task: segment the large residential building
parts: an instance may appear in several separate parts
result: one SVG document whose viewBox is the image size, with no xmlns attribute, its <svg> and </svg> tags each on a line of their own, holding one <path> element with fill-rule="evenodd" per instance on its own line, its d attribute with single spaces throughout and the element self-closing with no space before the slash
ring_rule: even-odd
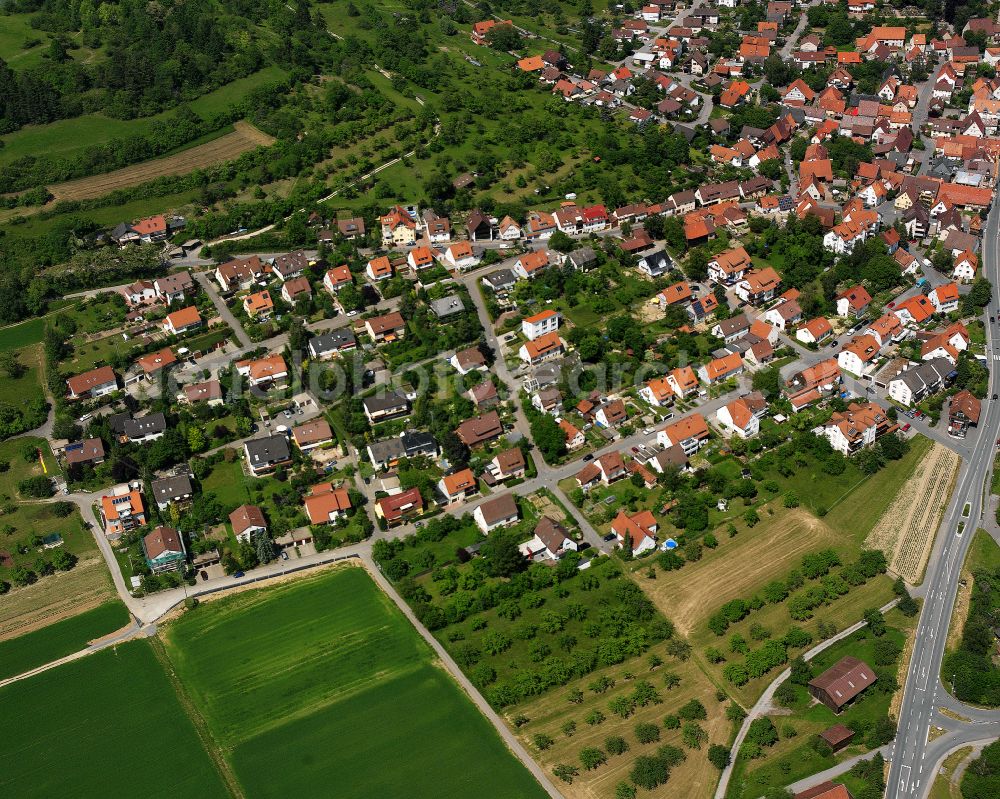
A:
<svg viewBox="0 0 1000 799">
<path fill-rule="evenodd" d="M 887 416 L 883 408 L 873 402 L 866 403 L 851 403 L 845 411 L 835 411 L 822 430 L 833 448 L 845 455 L 849 455 L 874 443 L 879 437 L 896 427 Z"/>
</svg>

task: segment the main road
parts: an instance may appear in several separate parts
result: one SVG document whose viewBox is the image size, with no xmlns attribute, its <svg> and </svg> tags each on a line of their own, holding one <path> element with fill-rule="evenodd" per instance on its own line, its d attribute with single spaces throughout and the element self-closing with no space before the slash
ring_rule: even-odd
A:
<svg viewBox="0 0 1000 799">
<path fill-rule="evenodd" d="M 990 400 L 997 388 L 995 369 L 991 367 L 988 396 L 984 404 L 976 440 L 970 455 L 963 464 L 956 487 L 938 533 L 927 574 L 925 600 L 919 620 L 899 717 L 898 731 L 892 753 L 886 793 L 886 798 L 909 797 L 920 799 L 929 793 L 943 748 L 976 737 L 996 737 L 1000 713 L 977 711 L 972 708 L 958 712 L 974 723 L 951 731 L 947 737 L 928 741 L 932 718 L 938 727 L 944 717 L 935 711 L 938 706 L 963 707 L 950 697 L 941 681 L 941 666 L 960 573 L 967 550 L 984 513 L 988 511 L 986 482 L 990 476 L 995 441 L 1000 437 L 1000 404 Z M 995 205 L 989 215 L 983 242 L 983 273 L 993 282 L 993 309 L 1000 307 L 1000 213 Z M 1000 340 L 991 325 L 986 323 L 986 354 L 992 367 L 1000 363 Z"/>
</svg>

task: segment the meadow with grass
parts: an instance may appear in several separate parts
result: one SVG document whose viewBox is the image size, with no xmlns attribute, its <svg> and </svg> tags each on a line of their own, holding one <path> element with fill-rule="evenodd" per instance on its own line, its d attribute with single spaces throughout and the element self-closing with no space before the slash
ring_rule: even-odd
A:
<svg viewBox="0 0 1000 799">
<path fill-rule="evenodd" d="M 151 799 L 185 796 L 219 799 L 229 796 L 149 642 L 137 641 L 100 652 L 5 687 L 0 692 L 6 723 L 0 727 L 0 792 L 7 796 L 30 797 L 72 796 L 81 799 L 114 796 L 139 796 Z"/>
<path fill-rule="evenodd" d="M 314 795 L 334 783 L 340 797 L 366 797 L 372 794 L 459 797 L 485 790 L 493 796 L 543 796 L 542 790 L 502 744 L 500 738 L 446 674 L 432 663 L 430 649 L 362 569 L 347 567 L 279 586 L 233 595 L 202 606 L 170 625 L 164 632 L 166 650 L 173 667 L 219 748 L 229 757 L 238 780 L 251 796 Z"/>
<path fill-rule="evenodd" d="M 0 680 L 23 673 L 81 650 L 94 640 L 108 635 L 122 628 L 130 622 L 130 614 L 120 601 L 112 600 L 76 615 L 61 620 L 11 639 L 0 641 Z"/>
</svg>

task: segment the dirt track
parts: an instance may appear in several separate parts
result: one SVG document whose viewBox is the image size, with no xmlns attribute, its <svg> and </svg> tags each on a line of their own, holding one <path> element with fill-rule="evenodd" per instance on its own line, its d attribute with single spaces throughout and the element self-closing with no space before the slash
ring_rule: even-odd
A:
<svg viewBox="0 0 1000 799">
<path fill-rule="evenodd" d="M 183 174 L 199 169 L 230 161 L 259 146 L 268 146 L 276 140 L 247 123 L 242 121 L 234 124 L 234 132 L 168 157 L 147 161 L 107 173 L 49 186 L 49 190 L 57 200 L 82 200 L 96 198 L 116 190 L 142 184 L 158 177 Z"/>
</svg>

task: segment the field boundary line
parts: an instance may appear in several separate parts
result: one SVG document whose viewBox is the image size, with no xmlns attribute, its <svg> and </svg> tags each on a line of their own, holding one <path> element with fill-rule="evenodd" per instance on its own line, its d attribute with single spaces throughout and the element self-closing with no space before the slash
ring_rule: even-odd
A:
<svg viewBox="0 0 1000 799">
<path fill-rule="evenodd" d="M 185 690 L 175 672 L 163 642 L 153 635 L 149 640 L 152 651 L 176 695 L 184 713 L 191 722 L 202 745 L 215 767 L 230 795 L 236 799 L 247 799 L 236 776 L 211 733 L 206 720 L 199 711 Z"/>
</svg>

